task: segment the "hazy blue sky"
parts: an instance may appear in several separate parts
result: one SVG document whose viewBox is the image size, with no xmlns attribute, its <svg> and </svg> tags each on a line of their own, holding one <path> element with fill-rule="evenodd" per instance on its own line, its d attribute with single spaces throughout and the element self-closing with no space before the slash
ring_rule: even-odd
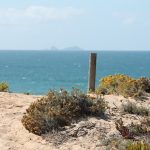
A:
<svg viewBox="0 0 150 150">
<path fill-rule="evenodd" d="M 52 47 L 50 46 L 55 46 L 59 48 L 74 46 L 78 46 L 85 49 L 112 50 L 150 50 L 150 0 L 0 0 L 0 49 L 47 49 Z"/>
</svg>

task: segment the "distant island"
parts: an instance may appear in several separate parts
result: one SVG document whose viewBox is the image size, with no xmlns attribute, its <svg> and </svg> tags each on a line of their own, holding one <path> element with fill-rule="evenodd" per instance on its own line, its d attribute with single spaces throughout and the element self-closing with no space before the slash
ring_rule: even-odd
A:
<svg viewBox="0 0 150 150">
<path fill-rule="evenodd" d="M 55 51 L 82 51 L 85 50 L 77 46 L 68 47 L 60 49 L 54 46 L 53 46 L 49 49 L 46 50 Z"/>
</svg>

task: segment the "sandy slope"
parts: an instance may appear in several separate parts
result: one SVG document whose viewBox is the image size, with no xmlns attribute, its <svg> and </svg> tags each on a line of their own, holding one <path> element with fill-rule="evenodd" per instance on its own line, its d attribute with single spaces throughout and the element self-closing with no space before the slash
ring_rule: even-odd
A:
<svg viewBox="0 0 150 150">
<path fill-rule="evenodd" d="M 120 116 L 120 114 L 116 113 L 113 110 L 117 109 L 122 103 L 127 101 L 129 100 L 127 100 L 121 96 L 105 96 L 105 98 L 109 103 L 110 109 L 107 113 L 112 116 L 109 120 L 98 119 L 94 118 L 90 118 L 86 121 L 82 121 L 78 124 L 76 124 L 74 128 L 70 128 L 68 129 L 69 135 L 72 132 L 78 131 L 78 136 L 75 138 L 71 138 L 66 142 L 56 148 L 49 141 L 54 137 L 47 136 L 43 138 L 30 133 L 23 127 L 21 123 L 21 119 L 26 109 L 30 104 L 32 102 L 41 97 L 42 96 L 36 96 L 20 94 L 8 93 L 0 93 L 0 150 L 53 150 L 57 149 L 66 150 L 85 150 L 89 149 L 94 150 L 100 150 L 104 149 L 101 144 L 99 139 L 104 138 L 104 134 L 100 134 L 106 132 L 105 135 L 115 134 L 118 133 L 115 128 L 114 121 L 117 118 L 122 117 L 126 124 L 130 123 L 132 121 L 138 121 L 139 117 L 138 117 L 134 115 L 128 115 Z M 145 102 L 142 102 L 142 104 L 149 107 L 150 105 L 150 99 Z M 82 124 L 91 124 L 91 122 L 94 126 L 90 126 L 86 125 L 86 126 Z M 81 129 L 79 132 L 79 128 Z M 130 100 L 133 101 L 135 100 Z"/>
<path fill-rule="evenodd" d="M 21 121 L 22 116 L 29 104 L 39 98 L 38 96 L 29 96 L 22 94 L 14 94 L 4 93 L 0 93 L 0 150 L 48 150 L 53 149 L 53 148 L 46 145 L 46 147 L 44 143 L 41 139 L 41 138 L 32 134 L 29 134 L 28 131 L 26 131 L 22 125 L 20 119 Z"/>
</svg>

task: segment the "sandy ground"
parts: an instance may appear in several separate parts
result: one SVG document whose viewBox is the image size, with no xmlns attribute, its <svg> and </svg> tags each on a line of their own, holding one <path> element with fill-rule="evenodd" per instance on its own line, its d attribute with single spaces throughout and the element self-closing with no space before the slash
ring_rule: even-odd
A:
<svg viewBox="0 0 150 150">
<path fill-rule="evenodd" d="M 53 147 L 51 146 L 45 145 L 41 138 L 32 134 L 28 133 L 28 131 L 24 129 L 24 128 L 21 123 L 21 119 L 26 109 L 30 104 L 32 102 L 41 96 L 29 96 L 22 94 L 4 93 L 0 93 L 0 150 L 53 150 Z"/>
<path fill-rule="evenodd" d="M 108 130 L 106 134 L 114 134 L 114 132 L 117 132 L 115 128 L 114 121 L 117 117 L 120 117 L 120 114 L 114 113 L 116 112 L 111 110 L 119 108 L 122 103 L 122 102 L 126 102 L 130 100 L 128 100 L 120 96 L 107 95 L 104 97 L 106 101 L 108 101 L 110 108 L 107 113 L 112 116 L 108 121 L 102 119 L 90 118 L 88 119 L 86 123 L 90 123 L 89 122 L 94 124 L 94 128 L 92 128 L 84 129 L 84 134 L 86 130 L 87 133 L 86 136 L 79 136 L 79 137 L 75 139 L 71 139 L 65 143 L 57 147 L 53 146 L 53 144 L 49 142 L 47 142 L 51 140 L 49 139 L 34 135 L 34 134 L 30 133 L 23 127 L 21 123 L 21 119 L 26 110 L 30 104 L 32 102 L 36 100 L 42 96 L 37 96 L 21 94 L 9 93 L 5 93 L 1 92 L 0 95 L 0 150 L 59 150 L 85 150 L 89 149 L 94 150 L 101 150 L 105 149 L 103 147 L 99 142 L 98 138 L 104 138 L 103 135 L 100 135 L 100 131 L 97 130 Z M 140 118 L 134 115 L 123 115 L 125 116 L 121 116 L 125 122 L 127 124 L 134 120 L 136 121 Z M 148 107 L 150 107 L 150 99 L 145 102 L 142 102 L 142 104 Z M 134 101 L 136 100 L 129 99 L 131 100 L 129 101 Z M 98 134 L 95 137 L 94 134 Z M 79 134 L 83 133 L 83 131 L 82 132 Z"/>
</svg>

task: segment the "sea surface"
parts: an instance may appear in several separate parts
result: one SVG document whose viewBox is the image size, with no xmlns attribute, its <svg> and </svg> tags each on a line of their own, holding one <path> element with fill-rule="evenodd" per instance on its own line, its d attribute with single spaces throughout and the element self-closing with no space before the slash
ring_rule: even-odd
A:
<svg viewBox="0 0 150 150">
<path fill-rule="evenodd" d="M 15 92 L 23 93 L 28 92 L 34 94 L 45 94 L 48 90 L 53 89 L 58 90 L 62 88 L 69 90 L 73 87 L 79 88 L 83 91 L 87 91 L 88 79 L 88 75 L 89 57 L 90 51 L 29 51 L 8 51 L 0 51 L 0 82 L 5 81 L 10 85 L 10 91 Z M 130 52 L 112 51 L 97 51 L 97 68 L 96 85 L 98 85 L 100 79 L 105 76 L 112 74 L 118 74 L 116 73 L 126 74 L 136 78 L 143 76 L 150 77 L 150 51 L 143 51 L 139 52 L 135 51 Z"/>
</svg>

